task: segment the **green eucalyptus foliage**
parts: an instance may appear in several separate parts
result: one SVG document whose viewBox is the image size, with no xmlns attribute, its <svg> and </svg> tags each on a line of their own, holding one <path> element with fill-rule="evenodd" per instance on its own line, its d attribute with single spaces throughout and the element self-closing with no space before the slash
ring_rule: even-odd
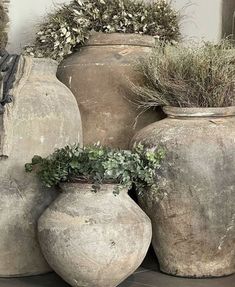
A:
<svg viewBox="0 0 235 287">
<path fill-rule="evenodd" d="M 216 44 L 208 42 L 199 44 L 195 43 L 189 46 L 183 44 L 169 45 L 171 44 L 158 45 L 154 48 L 153 53 L 140 60 L 137 66 L 137 69 L 143 77 L 143 82 L 140 86 L 133 83 L 132 88 L 136 95 L 136 102 L 144 109 L 152 108 L 158 106 L 196 107 L 226 107 L 235 105 L 235 50 L 234 43 L 223 39 L 220 43 Z"/>
<path fill-rule="evenodd" d="M 115 149 L 104 147 L 97 145 L 81 148 L 77 145 L 73 146 L 67 146 L 64 148 L 56 150 L 53 154 L 46 158 L 43 158 L 39 156 L 34 156 L 31 163 L 26 164 L 25 167 L 27 172 L 35 171 L 44 185 L 48 187 L 51 187 L 63 182 L 81 182 L 94 184 L 93 185 L 96 192 L 98 190 L 100 185 L 106 183 L 116 183 L 118 189 L 123 188 L 131 188 L 133 183 L 141 194 L 148 186 L 154 189 L 157 189 L 156 182 L 156 172 L 160 167 L 160 163 L 164 155 L 163 150 L 146 149 L 143 145 L 140 144 L 135 146 L 132 151 Z"/>
<path fill-rule="evenodd" d="M 83 45 L 90 35 L 91 31 L 110 33 L 116 32 L 119 33 L 134 33 L 150 35 L 154 36 L 160 40 L 168 41 L 177 40 L 179 37 L 179 16 L 177 12 L 171 8 L 170 4 L 163 0 L 158 0 L 147 3 L 141 0 L 73 0 L 70 4 L 64 5 L 54 13 L 49 15 L 46 21 L 42 24 L 38 33 L 34 45 L 25 48 L 26 53 L 36 57 L 49 57 L 57 60 L 61 60 L 67 55 L 75 51 L 79 46 Z"/>
</svg>

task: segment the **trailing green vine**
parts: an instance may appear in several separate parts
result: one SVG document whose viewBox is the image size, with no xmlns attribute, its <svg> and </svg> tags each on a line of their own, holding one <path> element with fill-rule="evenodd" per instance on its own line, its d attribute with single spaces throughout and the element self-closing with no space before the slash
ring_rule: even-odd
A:
<svg viewBox="0 0 235 287">
<path fill-rule="evenodd" d="M 110 183 L 117 184 L 117 188 L 131 188 L 134 183 L 139 193 L 145 192 L 147 187 L 151 187 L 153 189 L 157 189 L 156 182 L 156 173 L 160 166 L 161 161 L 164 156 L 164 151 L 161 149 L 148 149 L 140 144 L 135 146 L 132 151 L 116 149 L 114 149 L 97 145 L 81 148 L 78 145 L 74 146 L 67 146 L 64 148 L 56 150 L 53 154 L 46 158 L 36 156 L 33 158 L 31 163 L 27 163 L 25 167 L 27 172 L 35 171 L 44 185 L 48 187 L 51 187 L 64 182 L 81 182 L 93 184 L 95 190 L 98 191 L 101 184 Z"/>
</svg>

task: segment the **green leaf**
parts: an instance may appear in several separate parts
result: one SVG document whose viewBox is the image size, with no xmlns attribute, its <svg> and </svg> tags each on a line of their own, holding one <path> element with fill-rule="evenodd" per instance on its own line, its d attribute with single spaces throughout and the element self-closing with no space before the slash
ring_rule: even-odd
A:
<svg viewBox="0 0 235 287">
<path fill-rule="evenodd" d="M 26 164 L 25 165 L 25 171 L 28 172 L 32 172 L 33 171 L 33 167 L 32 164 L 28 163 Z"/>
<path fill-rule="evenodd" d="M 84 180 L 93 184 L 93 191 L 98 192 L 101 184 L 112 183 L 117 184 L 117 188 L 114 190 L 119 192 L 121 188 L 129 188 L 134 184 L 139 190 L 144 189 L 147 187 L 156 186 L 156 179 L 155 174 L 161 167 L 160 163 L 163 156 L 163 152 L 161 148 L 154 150 L 146 148 L 141 144 L 135 145 L 132 151 L 114 149 L 96 144 L 88 147 L 79 148 L 79 145 L 69 146 L 57 150 L 51 155 L 49 157 L 43 158 L 36 156 L 33 161 L 37 164 L 37 169 L 35 171 L 45 186 L 50 187 L 56 185 L 61 182 L 71 182 L 79 180 L 84 182 Z M 28 162 L 25 166 L 26 171 L 33 171 L 33 164 Z M 119 193 L 115 192 L 113 193 L 116 195 Z"/>
<path fill-rule="evenodd" d="M 32 160 L 32 164 L 35 165 L 41 163 L 42 159 L 42 157 L 37 155 L 35 155 Z"/>
</svg>

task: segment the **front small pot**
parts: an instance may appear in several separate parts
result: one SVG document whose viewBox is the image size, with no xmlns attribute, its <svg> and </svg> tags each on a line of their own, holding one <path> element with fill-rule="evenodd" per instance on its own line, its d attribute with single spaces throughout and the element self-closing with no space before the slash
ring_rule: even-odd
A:
<svg viewBox="0 0 235 287">
<path fill-rule="evenodd" d="M 128 195 L 126 190 L 122 190 L 119 194 L 115 195 L 115 185 L 102 185 L 98 192 L 94 192 L 89 184 L 70 183 L 62 185 L 63 192 L 59 196 L 45 212 L 40 218 L 38 226 L 39 241 L 44 255 L 51 267 L 66 281 L 71 285 L 75 287 L 81 286 L 92 287 L 112 287 L 116 286 L 134 272 L 142 262 L 147 252 L 151 239 L 152 232 L 150 220 Z"/>
<path fill-rule="evenodd" d="M 235 166 L 235 107 L 225 108 L 180 108 L 166 107 L 164 111 L 168 117 L 145 128 L 136 135 L 132 142 L 141 142 L 147 147 L 162 147 L 165 151 L 165 157 L 161 165 L 161 169 L 156 178 L 159 192 L 149 191 L 139 198 L 143 208 L 152 220 L 153 230 L 153 245 L 159 261 L 161 270 L 166 273 L 186 277 L 218 277 L 235 273 L 235 178 L 234 174 Z"/>
</svg>

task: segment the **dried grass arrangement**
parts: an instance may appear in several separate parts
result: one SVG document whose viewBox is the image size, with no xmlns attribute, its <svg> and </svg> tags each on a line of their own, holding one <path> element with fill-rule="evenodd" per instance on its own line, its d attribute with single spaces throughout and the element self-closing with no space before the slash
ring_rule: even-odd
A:
<svg viewBox="0 0 235 287">
<path fill-rule="evenodd" d="M 136 101 L 141 108 L 146 109 L 158 106 L 193 107 L 226 107 L 235 105 L 235 93 L 234 89 L 235 81 L 235 48 L 233 43 L 223 39 L 219 44 L 207 43 L 200 45 L 194 44 L 190 46 L 186 46 L 182 44 L 173 45 L 169 44 L 156 46 L 152 54 L 146 58 L 141 59 L 137 66 L 138 70 L 144 79 L 143 84 L 138 86 L 132 85 L 133 90 L 136 95 Z"/>
</svg>

